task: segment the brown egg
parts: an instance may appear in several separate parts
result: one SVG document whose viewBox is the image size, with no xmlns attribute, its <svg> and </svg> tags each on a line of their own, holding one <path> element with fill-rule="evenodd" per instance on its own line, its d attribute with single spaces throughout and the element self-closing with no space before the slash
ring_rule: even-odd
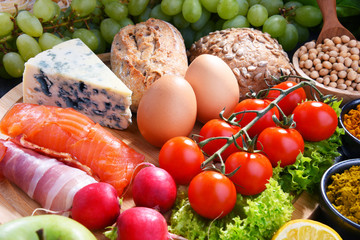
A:
<svg viewBox="0 0 360 240">
<path fill-rule="evenodd" d="M 230 67 L 220 58 L 216 56 L 207 54 L 202 54 L 196 58 L 190 65 L 186 73 L 185 78 L 191 85 L 195 92 L 197 103 L 197 118 L 200 122 L 205 123 L 212 119 L 219 118 L 219 113 L 225 108 L 224 116 L 228 117 L 235 107 L 239 100 L 239 86 L 236 78 Z"/>
<path fill-rule="evenodd" d="M 148 89 L 140 100 L 137 115 L 137 122 L 139 130 L 143 137 L 150 143 L 155 146 L 160 147 L 168 140 L 173 137 L 180 136 L 188 136 L 191 132 L 195 124 L 197 109 L 195 93 L 188 81 L 181 77 L 169 75 L 167 75 L 160 78 Z"/>
</svg>

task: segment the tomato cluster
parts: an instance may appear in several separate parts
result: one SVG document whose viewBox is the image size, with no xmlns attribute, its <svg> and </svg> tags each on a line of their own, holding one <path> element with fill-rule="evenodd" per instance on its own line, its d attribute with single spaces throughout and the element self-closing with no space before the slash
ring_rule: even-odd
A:
<svg viewBox="0 0 360 240">
<path fill-rule="evenodd" d="M 170 173 L 178 184 L 189 185 L 188 193 L 190 205 L 198 214 L 210 219 L 221 218 L 231 211 L 235 204 L 237 192 L 243 195 L 255 195 L 260 193 L 266 188 L 266 184 L 273 174 L 273 168 L 279 164 L 283 167 L 294 163 L 298 155 L 304 152 L 304 141 L 319 141 L 327 139 L 335 132 L 337 125 L 337 114 L 329 105 L 316 101 L 306 101 L 306 95 L 303 88 L 298 88 L 289 93 L 278 98 L 282 92 L 295 86 L 295 82 L 287 81 L 277 85 L 270 89 L 264 99 L 247 99 L 239 102 L 234 110 L 234 114 L 226 121 L 222 119 L 213 119 L 204 124 L 200 130 L 198 139 L 199 144 L 187 137 L 176 137 L 171 139 L 161 147 L 159 158 L 159 165 Z M 225 168 L 224 173 L 217 169 L 203 169 L 219 162 Z"/>
</svg>

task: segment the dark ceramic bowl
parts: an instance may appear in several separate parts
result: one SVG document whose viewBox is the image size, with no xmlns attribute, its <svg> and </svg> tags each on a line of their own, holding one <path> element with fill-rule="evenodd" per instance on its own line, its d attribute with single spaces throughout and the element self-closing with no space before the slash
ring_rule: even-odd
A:
<svg viewBox="0 0 360 240">
<path fill-rule="evenodd" d="M 349 158 L 359 158 L 360 156 L 360 140 L 358 139 L 349 132 L 345 127 L 343 123 L 343 121 L 344 115 L 348 113 L 351 109 L 355 109 L 358 104 L 359 106 L 360 102 L 360 98 L 351 101 L 345 104 L 342 108 L 342 110 L 340 116 L 340 123 L 341 127 L 345 130 L 345 135 L 342 136 L 343 148 L 344 154 Z"/>
<path fill-rule="evenodd" d="M 341 232 L 339 232 L 347 235 L 348 236 L 354 237 L 354 239 L 360 239 L 360 225 L 350 220 L 342 215 L 331 203 L 326 194 L 327 188 L 332 182 L 331 175 L 344 172 L 344 170 L 348 169 L 352 166 L 356 165 L 359 166 L 360 164 L 360 158 L 355 159 L 351 159 L 339 162 L 330 167 L 323 175 L 320 183 L 321 197 L 320 207 L 326 214 L 334 224 Z"/>
</svg>

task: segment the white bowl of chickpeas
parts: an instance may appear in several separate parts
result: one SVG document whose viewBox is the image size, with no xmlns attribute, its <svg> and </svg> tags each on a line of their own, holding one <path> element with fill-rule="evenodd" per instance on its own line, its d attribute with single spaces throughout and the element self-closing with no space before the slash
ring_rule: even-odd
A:
<svg viewBox="0 0 360 240">
<path fill-rule="evenodd" d="M 299 75 L 307 79 L 314 80 L 317 88 L 324 94 L 331 94 L 343 99 L 343 104 L 351 100 L 360 98 L 360 71 L 359 62 L 360 42 L 354 39 L 352 40 L 346 35 L 339 37 L 334 37 L 330 39 L 325 39 L 322 44 L 316 44 L 314 40 L 306 43 L 297 50 L 293 56 L 293 64 L 298 74 Z"/>
</svg>

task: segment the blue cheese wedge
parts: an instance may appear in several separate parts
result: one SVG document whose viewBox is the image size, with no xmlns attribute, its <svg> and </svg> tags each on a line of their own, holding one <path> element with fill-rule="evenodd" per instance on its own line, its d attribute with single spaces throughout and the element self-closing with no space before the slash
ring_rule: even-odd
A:
<svg viewBox="0 0 360 240">
<path fill-rule="evenodd" d="M 89 117 L 103 126 L 118 129 L 126 129 L 131 123 L 131 112 L 130 108 L 132 91 L 79 39 L 72 39 L 57 45 L 53 48 L 40 53 L 26 62 L 23 78 L 23 101 L 29 103 L 62 107 L 71 107 Z"/>
</svg>

